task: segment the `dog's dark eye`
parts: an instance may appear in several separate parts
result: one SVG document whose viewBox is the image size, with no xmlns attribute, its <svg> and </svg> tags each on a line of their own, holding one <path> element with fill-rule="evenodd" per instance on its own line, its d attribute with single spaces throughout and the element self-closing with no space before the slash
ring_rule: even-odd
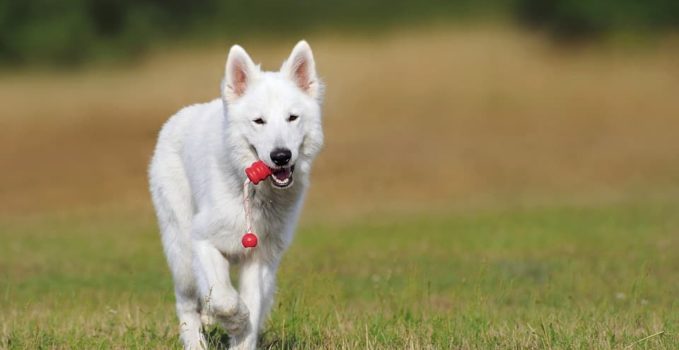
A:
<svg viewBox="0 0 679 350">
<path fill-rule="evenodd" d="M 299 117 L 297 115 L 293 115 L 291 114 L 288 119 L 288 122 L 291 122 L 297 120 Z"/>
<path fill-rule="evenodd" d="M 265 120 L 262 119 L 262 118 L 258 118 L 252 121 L 255 123 L 261 125 L 266 123 Z"/>
</svg>

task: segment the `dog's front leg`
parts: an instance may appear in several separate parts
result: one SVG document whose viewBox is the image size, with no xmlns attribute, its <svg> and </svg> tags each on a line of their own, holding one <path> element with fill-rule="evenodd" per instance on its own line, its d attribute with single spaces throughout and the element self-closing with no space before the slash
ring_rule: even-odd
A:
<svg viewBox="0 0 679 350">
<path fill-rule="evenodd" d="M 256 349 L 258 334 L 263 322 L 266 318 L 273 302 L 273 295 L 275 290 L 277 262 L 264 261 L 255 256 L 251 260 L 244 262 L 240 272 L 240 295 L 250 311 L 249 324 L 248 330 L 241 335 L 237 337 L 232 338 L 231 345 L 231 349 L 246 350 Z"/>
<path fill-rule="evenodd" d="M 215 248 L 208 240 L 195 240 L 193 243 L 194 257 L 194 266 L 203 303 L 205 310 L 220 322 L 229 335 L 234 336 L 242 333 L 248 328 L 248 309 L 238 295 L 231 283 L 229 273 L 229 263 L 217 248 Z"/>
</svg>

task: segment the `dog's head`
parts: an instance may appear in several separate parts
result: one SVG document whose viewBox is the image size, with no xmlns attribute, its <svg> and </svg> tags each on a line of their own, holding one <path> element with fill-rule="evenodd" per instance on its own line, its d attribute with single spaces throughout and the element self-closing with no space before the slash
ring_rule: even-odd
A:
<svg viewBox="0 0 679 350">
<path fill-rule="evenodd" d="M 237 157 L 244 167 L 257 159 L 264 161 L 272 170 L 271 185 L 280 188 L 286 188 L 292 185 L 297 173 L 303 175 L 308 174 L 313 159 L 322 147 L 323 139 L 321 116 L 321 106 L 323 86 L 316 74 L 315 63 L 311 49 L 306 41 L 300 41 L 293 49 L 290 55 L 278 72 L 265 72 L 255 65 L 244 49 L 236 44 L 231 48 L 226 62 L 225 75 L 222 85 L 222 97 L 227 108 L 227 132 L 232 140 L 237 140 L 239 146 L 233 148 L 246 148 Z"/>
</svg>

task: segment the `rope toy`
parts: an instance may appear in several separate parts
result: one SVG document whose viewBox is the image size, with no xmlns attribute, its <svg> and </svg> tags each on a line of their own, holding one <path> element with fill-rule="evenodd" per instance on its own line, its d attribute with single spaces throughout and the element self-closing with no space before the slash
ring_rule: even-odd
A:
<svg viewBox="0 0 679 350">
<path fill-rule="evenodd" d="M 246 232 L 243 236 L 241 242 L 244 248 L 252 248 L 257 246 L 258 242 L 257 235 L 252 231 L 250 202 L 248 194 L 248 187 L 250 183 L 255 185 L 272 175 L 271 169 L 262 161 L 260 160 L 255 162 L 249 167 L 244 170 L 248 178 L 244 181 L 243 190 L 243 202 L 245 211 L 246 227 Z"/>
</svg>

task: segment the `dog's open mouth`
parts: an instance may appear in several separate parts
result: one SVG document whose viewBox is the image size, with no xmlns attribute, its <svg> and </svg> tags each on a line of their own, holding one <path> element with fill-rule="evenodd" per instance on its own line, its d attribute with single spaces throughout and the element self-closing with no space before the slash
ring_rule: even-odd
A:
<svg viewBox="0 0 679 350">
<path fill-rule="evenodd" d="M 271 168 L 272 174 L 271 179 L 272 183 L 275 187 L 282 188 L 286 188 L 292 185 L 293 179 L 294 165 L 289 167 Z"/>
</svg>

